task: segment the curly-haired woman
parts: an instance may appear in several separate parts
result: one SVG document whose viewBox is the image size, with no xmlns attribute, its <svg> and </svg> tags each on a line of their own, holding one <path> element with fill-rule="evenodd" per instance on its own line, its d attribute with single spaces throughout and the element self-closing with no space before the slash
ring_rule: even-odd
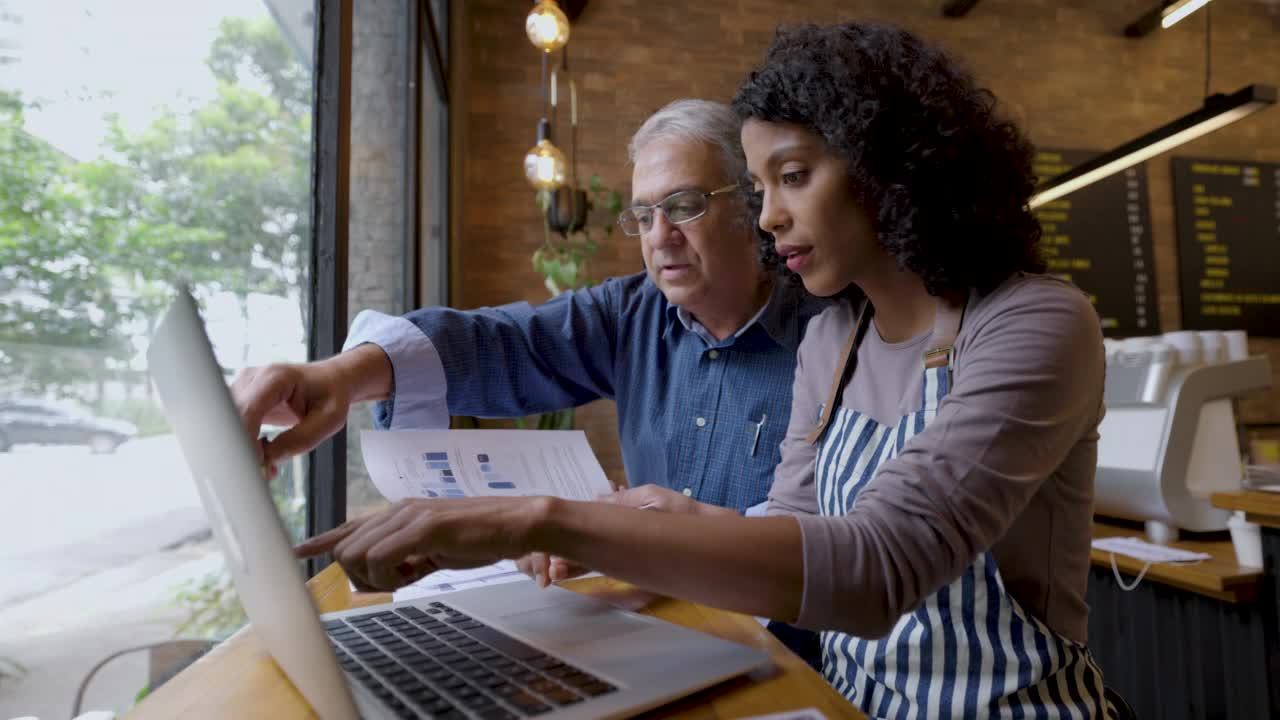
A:
<svg viewBox="0 0 1280 720">
<path fill-rule="evenodd" d="M 1086 650 L 1086 586 L 1098 421 L 1102 412 L 1103 352 L 1098 320 L 1086 296 L 1068 284 L 1044 276 L 1035 249 L 1040 229 L 1026 206 L 1033 187 L 1029 146 L 1015 127 L 994 114 L 994 98 L 944 54 L 893 27 L 847 24 L 780 31 L 762 66 L 750 75 L 735 97 L 766 260 L 784 263 L 812 293 L 838 299 L 811 323 L 799 351 L 792 415 L 766 518 L 729 516 L 647 487 L 623 493 L 614 505 L 545 498 L 407 502 L 318 537 L 300 548 L 306 555 L 332 550 L 358 584 L 389 590 L 440 567 L 477 565 L 534 552 L 550 553 L 652 590 L 821 630 L 825 676 L 854 703 L 875 717 L 1098 717 L 1108 713 L 1101 676 Z M 633 492 L 673 513 L 634 510 Z"/>
<path fill-rule="evenodd" d="M 823 673 L 834 686 L 872 716 L 972 717 L 989 713 L 1057 717 L 1102 715 L 1102 677 L 1084 645 L 1087 631 L 1086 589 L 1098 423 L 1102 415 L 1103 351 L 1097 316 L 1079 289 L 1043 275 L 1036 248 L 1041 230 L 1026 205 L 1033 188 L 1030 147 L 1015 126 L 994 114 L 994 98 L 941 52 L 896 28 L 852 24 L 784 32 L 735 97 L 767 260 L 784 262 L 811 293 L 846 297 L 810 324 L 799 354 L 790 423 L 770 500 L 770 510 L 799 518 L 804 552 L 804 590 L 797 625 L 822 629 Z"/>
</svg>

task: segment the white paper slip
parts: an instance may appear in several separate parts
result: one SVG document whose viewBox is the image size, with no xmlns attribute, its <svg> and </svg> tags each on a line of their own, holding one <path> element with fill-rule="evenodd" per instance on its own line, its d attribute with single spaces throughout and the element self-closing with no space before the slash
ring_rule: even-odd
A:
<svg viewBox="0 0 1280 720">
<path fill-rule="evenodd" d="M 592 500 L 611 492 L 613 488 L 588 443 L 584 431 L 516 430 L 408 430 L 404 431 L 364 431 L 361 436 L 364 460 L 372 481 L 382 495 L 393 502 L 405 498 L 453 498 L 487 496 L 522 496 L 547 495 L 579 500 Z"/>
<path fill-rule="evenodd" d="M 808 708 L 800 710 L 783 712 L 766 715 L 752 716 L 743 720 L 826 720 L 826 716 L 815 708 Z"/>
<path fill-rule="evenodd" d="M 443 570 L 435 572 L 410 585 L 401 588 L 393 592 L 393 601 L 398 601 L 428 597 L 470 588 L 514 582 L 523 580 L 534 581 L 517 569 L 514 561 L 504 560 L 493 565 L 464 570 Z M 572 579 L 599 577 L 601 573 L 587 572 Z"/>
<path fill-rule="evenodd" d="M 518 570 L 514 561 L 504 560 L 489 566 L 462 570 L 440 570 L 432 573 L 414 583 L 396 590 L 393 594 L 393 601 L 399 601 L 427 597 L 469 588 L 513 582 L 523 580 L 532 581 L 528 576 Z"/>
<path fill-rule="evenodd" d="M 1127 556 L 1151 563 L 1178 563 L 1193 562 L 1211 559 L 1209 554 L 1193 552 L 1151 543 L 1135 537 L 1112 537 L 1093 540 L 1092 547 L 1099 550 Z"/>
</svg>

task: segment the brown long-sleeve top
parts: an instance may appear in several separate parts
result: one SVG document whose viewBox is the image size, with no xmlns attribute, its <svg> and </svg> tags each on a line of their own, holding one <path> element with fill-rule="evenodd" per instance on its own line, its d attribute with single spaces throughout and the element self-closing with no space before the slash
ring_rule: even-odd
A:
<svg viewBox="0 0 1280 720">
<path fill-rule="evenodd" d="M 1099 420 L 1103 412 L 1104 355 L 1098 318 L 1086 296 L 1072 285 L 1044 276 L 1017 274 L 986 296 L 971 296 L 957 340 L 952 388 L 932 422 L 874 475 L 846 517 L 818 516 L 814 469 L 817 446 L 804 442 L 820 413 L 857 311 L 847 303 L 837 303 L 812 320 L 799 348 L 791 416 L 770 496 L 768 513 L 796 515 L 803 537 L 804 588 L 798 626 L 876 637 L 888 633 L 901 615 L 913 610 L 935 591 L 957 578 L 982 551 L 991 550 L 1007 589 L 1022 607 L 1064 637 L 1084 643 L 1087 636 L 1086 588 Z M 923 357 L 931 332 L 901 343 L 884 343 L 872 323 L 859 347 L 856 370 L 842 393 L 841 404 L 889 425 L 921 406 Z"/>
</svg>

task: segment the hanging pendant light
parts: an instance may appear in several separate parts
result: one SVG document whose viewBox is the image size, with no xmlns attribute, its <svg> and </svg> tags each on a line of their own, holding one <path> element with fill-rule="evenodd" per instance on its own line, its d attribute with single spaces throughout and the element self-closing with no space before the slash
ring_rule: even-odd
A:
<svg viewBox="0 0 1280 720">
<path fill-rule="evenodd" d="M 531 43 L 539 49 L 549 53 L 565 46 L 569 39 L 570 27 L 568 18 L 554 0 L 538 0 L 526 18 L 525 29 Z"/>
<path fill-rule="evenodd" d="M 565 184 L 567 173 L 567 165 L 564 153 L 550 141 L 550 123 L 544 116 L 538 123 L 537 143 L 529 150 L 524 159 L 524 170 L 527 181 L 537 190 L 553 190 Z"/>
</svg>

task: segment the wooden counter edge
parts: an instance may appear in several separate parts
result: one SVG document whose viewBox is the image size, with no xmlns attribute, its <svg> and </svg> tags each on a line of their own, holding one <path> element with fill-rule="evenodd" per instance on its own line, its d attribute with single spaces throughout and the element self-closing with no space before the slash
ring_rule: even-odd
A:
<svg viewBox="0 0 1280 720">
<path fill-rule="evenodd" d="M 1142 581 L 1153 581 L 1231 603 L 1248 603 L 1256 598 L 1262 569 L 1238 566 L 1230 541 L 1209 541 L 1193 540 L 1173 542 L 1170 547 L 1209 554 L 1213 558 L 1202 563 L 1181 565 L 1154 563 L 1148 569 Z M 1093 524 L 1093 538 L 1100 538 L 1121 536 L 1145 537 L 1141 530 L 1118 526 L 1095 520 Z M 1145 562 L 1131 557 L 1115 554 L 1116 567 L 1124 574 L 1135 578 L 1142 570 Z M 1092 564 L 1107 570 L 1111 568 L 1111 553 L 1091 548 L 1090 559 Z"/>
<path fill-rule="evenodd" d="M 1210 499 L 1214 506 L 1223 509 L 1236 511 L 1241 510 L 1246 512 L 1248 520 L 1270 528 L 1280 529 L 1280 493 L 1252 490 L 1213 493 Z"/>
</svg>

